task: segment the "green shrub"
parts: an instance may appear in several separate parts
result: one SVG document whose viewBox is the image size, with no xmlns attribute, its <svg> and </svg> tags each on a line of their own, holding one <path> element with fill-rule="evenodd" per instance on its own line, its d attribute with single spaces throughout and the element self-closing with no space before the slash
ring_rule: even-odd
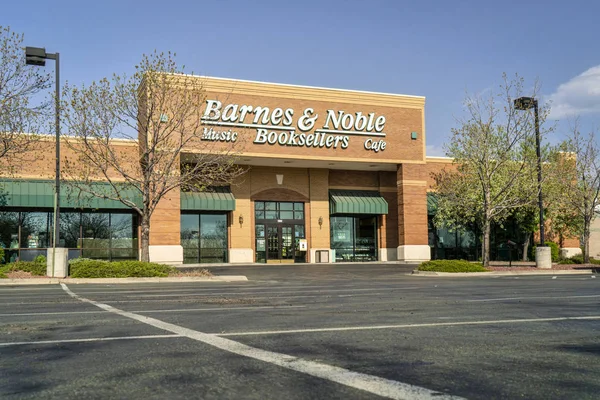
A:
<svg viewBox="0 0 600 400">
<path fill-rule="evenodd" d="M 554 262 L 559 262 L 561 261 L 560 254 L 560 250 L 558 244 L 555 243 L 550 241 L 546 241 L 545 243 L 547 247 L 550 247 L 551 251 L 551 261 Z M 538 246 L 533 246 L 532 249 L 532 259 L 534 259 L 535 261 L 536 247 Z"/>
<path fill-rule="evenodd" d="M 5 256 L 4 248 L 0 247 L 0 264 L 4 262 L 4 254 Z"/>
<path fill-rule="evenodd" d="M 18 261 L 8 264 L 3 267 L 1 271 L 5 273 L 13 271 L 20 271 L 29 272 L 33 275 L 40 276 L 46 276 L 46 264 L 37 263 L 32 261 Z"/>
<path fill-rule="evenodd" d="M 68 262 L 69 266 L 83 262 L 92 261 L 106 263 L 110 262 L 106 260 L 99 260 L 81 257 L 77 257 L 79 258 L 70 259 Z"/>
<path fill-rule="evenodd" d="M 451 272 L 486 272 L 487 270 L 483 267 L 481 263 L 472 263 L 468 261 L 464 260 L 433 260 L 431 261 L 423 262 L 418 268 L 419 271 Z"/>
<path fill-rule="evenodd" d="M 39 255 L 34 258 L 34 262 L 46 265 L 47 261 L 47 260 L 46 256 L 43 255 Z"/>
<path fill-rule="evenodd" d="M 171 273 L 175 271 L 175 268 L 167 265 L 146 262 L 134 261 L 126 261 L 110 262 L 99 260 L 81 260 L 70 264 L 70 276 L 73 278 L 114 278 L 137 277 L 166 277 Z"/>
</svg>

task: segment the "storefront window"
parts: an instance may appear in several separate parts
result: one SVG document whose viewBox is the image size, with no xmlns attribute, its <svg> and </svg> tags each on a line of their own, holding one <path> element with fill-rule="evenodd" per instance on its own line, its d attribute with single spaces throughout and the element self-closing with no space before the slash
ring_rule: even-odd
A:
<svg viewBox="0 0 600 400">
<path fill-rule="evenodd" d="M 104 259 L 109 258 L 110 250 L 110 215 L 107 213 L 91 213 L 82 215 L 82 256 L 86 258 L 99 258 Z"/>
<path fill-rule="evenodd" d="M 375 216 L 332 216 L 330 221 L 331 227 L 331 246 L 335 253 L 335 258 L 336 262 L 346 262 L 377 261 L 377 246 L 376 237 L 377 227 L 376 223 L 377 219 Z"/>
<path fill-rule="evenodd" d="M 15 212 L 0 212 L 0 247 L 4 248 L 4 259 L 0 259 L 0 263 L 16 261 L 18 256 L 19 240 L 19 213 Z"/>
<path fill-rule="evenodd" d="M 61 210 L 60 219 L 60 241 L 57 245 L 68 248 L 69 258 L 83 257 L 99 259 L 137 259 L 138 255 L 137 228 L 137 220 L 135 215 L 130 213 L 108 213 L 84 212 L 69 210 Z M 48 247 L 52 247 L 53 227 L 53 212 L 31 212 L 27 211 L 15 212 L 0 211 L 0 246 L 5 247 L 7 255 L 4 262 L 20 260 L 27 261 L 33 260 L 38 255 L 46 255 Z"/>
<path fill-rule="evenodd" d="M 227 214 L 181 214 L 181 243 L 184 249 L 184 263 L 221 263 L 227 261 Z"/>
</svg>

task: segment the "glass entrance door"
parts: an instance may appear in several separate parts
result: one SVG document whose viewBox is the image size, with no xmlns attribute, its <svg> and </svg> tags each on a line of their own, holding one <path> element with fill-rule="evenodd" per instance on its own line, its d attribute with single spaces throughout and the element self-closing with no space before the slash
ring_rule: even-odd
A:
<svg viewBox="0 0 600 400">
<path fill-rule="evenodd" d="M 267 260 L 272 260 L 280 258 L 280 242 L 278 228 L 277 226 L 267 226 L 267 238 L 266 236 L 267 242 Z"/>
<path fill-rule="evenodd" d="M 255 218 L 256 262 L 281 263 L 306 262 L 306 249 L 302 251 L 299 250 L 299 241 L 306 238 L 304 226 L 304 204 L 300 202 L 287 202 L 255 201 Z"/>
<path fill-rule="evenodd" d="M 294 246 L 293 227 L 291 224 L 286 226 L 280 226 L 279 229 L 280 235 L 279 235 L 281 251 L 280 257 L 281 261 L 286 260 L 286 262 L 294 262 L 294 257 L 295 251 Z"/>
<path fill-rule="evenodd" d="M 266 236 L 267 244 L 267 262 L 271 261 L 288 262 L 293 262 L 295 253 L 294 242 L 294 233 L 292 225 L 272 225 L 270 226 L 266 226 L 267 238 Z"/>
</svg>

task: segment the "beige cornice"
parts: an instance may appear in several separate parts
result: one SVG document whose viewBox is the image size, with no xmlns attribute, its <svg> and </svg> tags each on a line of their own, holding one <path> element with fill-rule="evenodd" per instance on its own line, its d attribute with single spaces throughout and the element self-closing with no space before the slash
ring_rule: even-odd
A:
<svg viewBox="0 0 600 400">
<path fill-rule="evenodd" d="M 384 159 L 361 158 L 339 157 L 312 156 L 306 155 L 276 154 L 263 153 L 245 152 L 239 152 L 234 155 L 239 158 L 248 157 L 279 159 L 314 160 L 336 162 L 358 162 L 368 164 L 425 164 L 425 161 L 419 160 Z M 202 153 L 202 149 L 196 149 L 187 147 L 181 150 L 184 153 Z"/>
<path fill-rule="evenodd" d="M 346 103 L 365 105 L 406 108 L 424 109 L 425 97 L 384 93 L 315 87 L 285 84 L 272 83 L 199 76 L 193 77 L 188 75 L 188 78 L 198 79 L 202 87 L 208 92 L 242 95 L 262 96 L 293 99 Z"/>
<path fill-rule="evenodd" d="M 427 156 L 426 159 L 426 163 L 437 163 L 452 164 L 454 161 L 454 159 L 449 157 L 433 157 Z"/>
<path fill-rule="evenodd" d="M 330 190 L 357 190 L 372 191 L 376 190 L 380 192 L 397 192 L 397 187 L 380 187 L 376 185 L 374 186 L 358 186 L 342 185 L 344 186 L 337 185 L 328 186 Z"/>
</svg>

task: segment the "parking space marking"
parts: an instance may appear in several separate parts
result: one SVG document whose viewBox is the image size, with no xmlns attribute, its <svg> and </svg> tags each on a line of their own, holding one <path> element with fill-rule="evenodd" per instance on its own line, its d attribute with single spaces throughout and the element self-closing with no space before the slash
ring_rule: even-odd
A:
<svg viewBox="0 0 600 400">
<path fill-rule="evenodd" d="M 551 318 L 521 319 L 495 320 L 469 321 L 429 323 L 403 324 L 360 326 L 352 326 L 324 328 L 300 329 L 280 330 L 245 332 L 215 333 L 214 335 L 223 337 L 230 336 L 248 336 L 271 335 L 306 333 L 333 332 L 368 330 L 399 329 L 412 328 L 435 327 L 445 327 L 471 325 L 485 325 L 546 322 L 571 321 L 600 320 L 600 315 L 596 316 L 563 317 Z"/>
<path fill-rule="evenodd" d="M 412 289 L 420 289 L 417 287 L 408 287 L 398 288 L 392 287 L 394 288 L 366 288 L 356 289 L 352 288 L 344 289 L 315 290 L 283 291 L 265 291 L 260 294 L 278 294 L 301 293 L 319 293 L 326 294 L 332 292 L 360 292 L 385 291 L 403 290 Z M 238 291 L 236 292 L 228 292 L 206 293 L 175 294 L 155 294 L 131 296 L 126 296 L 129 297 L 137 298 L 154 297 L 166 297 L 189 296 L 199 296 L 224 295 L 252 295 L 256 293 L 242 292 Z"/>
<path fill-rule="evenodd" d="M 278 296 L 258 296 L 251 294 L 247 294 L 249 299 L 256 300 L 278 300 L 304 298 L 330 298 L 332 297 L 339 298 L 377 296 L 382 295 L 388 295 L 388 293 L 375 292 L 377 293 L 363 293 L 348 295 L 329 294 L 313 295 L 294 295 L 284 296 L 286 295 Z M 178 303 L 183 301 L 179 298 L 170 299 L 160 298 L 158 299 L 150 299 L 128 300 L 109 300 L 103 302 L 112 304 L 117 303 L 146 303 L 157 302 L 164 303 L 171 302 Z M 221 294 L 216 293 L 213 295 L 205 297 L 209 299 L 214 298 L 219 298 Z M 201 297 L 196 297 L 197 301 L 200 302 L 204 299 Z M 33 303 L 17 303 L 20 304 L 35 304 Z M 39 304 L 45 304 L 44 302 Z"/>
<path fill-rule="evenodd" d="M 74 343 L 95 342 L 108 341 L 127 340 L 150 339 L 173 338 L 179 338 L 183 336 L 176 334 L 165 334 L 163 335 L 152 335 L 136 336 L 114 337 L 87 338 L 79 339 L 50 340 L 42 341 L 18 342 L 12 342 L 0 343 L 0 347 L 18 346 L 25 345 L 55 344 Z"/>
<path fill-rule="evenodd" d="M 92 304 L 102 309 L 146 324 L 167 331 L 196 340 L 228 352 L 262 361 L 288 369 L 385 397 L 395 399 L 460 399 L 460 397 L 454 396 L 420 387 L 371 375 L 355 372 L 342 368 L 303 359 L 285 354 L 273 352 L 245 345 L 241 343 L 214 335 L 201 332 L 145 316 L 121 310 L 106 304 L 100 303 L 80 296 L 72 292 L 65 284 L 61 283 L 62 289 L 72 297 L 86 303 Z"/>
<path fill-rule="evenodd" d="M 125 294 L 146 293 L 159 292 L 157 293 L 184 292 L 194 291 L 197 292 L 217 292 L 226 289 L 232 290 L 235 289 L 259 291 L 271 289 L 280 289 L 278 290 L 287 289 L 292 290 L 297 288 L 299 289 L 330 288 L 333 286 L 329 285 L 319 285 L 315 286 L 309 285 L 305 286 L 301 285 L 253 286 L 248 286 L 248 284 L 238 285 L 240 286 L 212 288 L 204 287 L 194 287 L 182 289 L 159 289 L 155 288 L 147 289 L 141 288 L 138 290 L 120 290 L 116 288 L 112 291 L 108 291 L 80 290 L 80 293 L 88 295 L 105 294 Z M 340 285 L 334 287 L 339 288 L 346 288 L 350 289 L 357 287 L 357 285 Z"/>
</svg>

